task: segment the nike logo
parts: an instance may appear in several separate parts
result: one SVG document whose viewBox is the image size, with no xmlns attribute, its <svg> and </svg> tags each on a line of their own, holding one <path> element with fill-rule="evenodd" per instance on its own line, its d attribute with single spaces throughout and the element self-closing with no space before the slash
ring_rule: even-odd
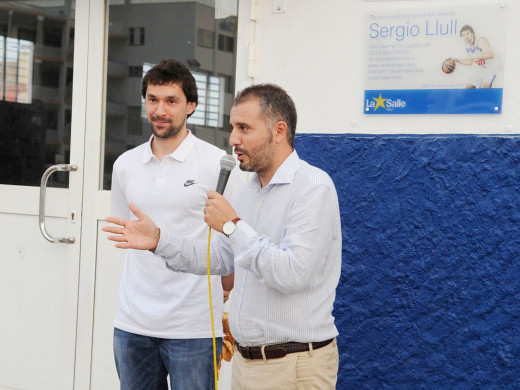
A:
<svg viewBox="0 0 520 390">
<path fill-rule="evenodd" d="M 184 183 L 184 187 L 186 187 L 196 184 L 195 180 L 188 180 Z"/>
</svg>

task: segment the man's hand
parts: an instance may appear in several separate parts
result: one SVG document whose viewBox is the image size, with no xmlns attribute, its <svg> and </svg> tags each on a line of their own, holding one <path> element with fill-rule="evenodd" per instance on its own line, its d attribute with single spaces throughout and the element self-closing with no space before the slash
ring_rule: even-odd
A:
<svg viewBox="0 0 520 390">
<path fill-rule="evenodd" d="M 131 211 L 139 220 L 130 220 L 122 218 L 112 217 L 108 217 L 104 220 L 119 226 L 107 226 L 102 228 L 103 231 L 115 234 L 107 237 L 110 240 L 116 242 L 115 246 L 118 248 L 128 249 L 155 250 L 158 244 L 160 235 L 160 230 L 151 219 L 132 203 L 129 206 Z"/>
<path fill-rule="evenodd" d="M 232 220 L 237 217 L 237 215 L 234 209 L 229 203 L 222 195 L 215 191 L 208 191 L 208 199 L 206 203 L 206 207 L 204 209 L 204 221 L 213 229 L 222 232 L 222 229 L 225 222 Z"/>
</svg>

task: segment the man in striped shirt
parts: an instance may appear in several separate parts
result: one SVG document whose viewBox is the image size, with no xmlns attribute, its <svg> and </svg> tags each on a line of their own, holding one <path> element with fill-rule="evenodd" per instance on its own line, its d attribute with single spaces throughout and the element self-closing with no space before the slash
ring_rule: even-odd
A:
<svg viewBox="0 0 520 390">
<path fill-rule="evenodd" d="M 332 314 L 334 300 L 341 269 L 341 227 L 337 194 L 331 178 L 323 171 L 300 160 L 293 146 L 297 115 L 293 101 L 283 89 L 272 83 L 249 86 L 236 96 L 230 115 L 231 132 L 230 141 L 242 170 L 255 173 L 233 206 L 220 194 L 210 190 L 204 211 L 206 223 L 213 229 L 223 233 L 215 236 L 211 244 L 211 273 L 216 274 L 235 272 L 235 285 L 229 312 L 230 327 L 239 351 L 233 358 L 232 379 L 233 389 L 270 389 L 309 388 L 334 389 L 338 371 L 337 331 Z M 152 250 L 163 258 L 171 270 L 201 274 L 207 273 L 207 243 L 161 230 L 133 204 L 137 222 L 110 217 L 106 220 L 123 227 L 104 227 L 105 231 L 117 234 L 108 237 L 119 247 Z"/>
</svg>

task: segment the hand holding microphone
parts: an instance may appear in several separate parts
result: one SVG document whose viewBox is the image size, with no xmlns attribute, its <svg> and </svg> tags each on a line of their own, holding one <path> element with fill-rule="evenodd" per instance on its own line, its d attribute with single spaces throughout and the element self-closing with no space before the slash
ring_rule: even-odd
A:
<svg viewBox="0 0 520 390">
<path fill-rule="evenodd" d="M 230 155 L 226 155 L 220 160 L 221 168 L 219 178 L 216 189 L 216 191 L 208 191 L 208 200 L 207 200 L 204 211 L 204 221 L 213 229 L 222 232 L 222 229 L 225 222 L 235 219 L 237 216 L 236 212 L 226 199 L 222 196 L 228 181 L 231 172 L 236 164 L 235 159 Z"/>
</svg>

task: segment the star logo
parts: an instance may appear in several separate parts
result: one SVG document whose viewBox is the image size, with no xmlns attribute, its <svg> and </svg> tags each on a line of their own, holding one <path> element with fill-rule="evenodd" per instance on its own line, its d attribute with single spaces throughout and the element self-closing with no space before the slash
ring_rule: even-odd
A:
<svg viewBox="0 0 520 390">
<path fill-rule="evenodd" d="M 376 103 L 374 110 L 375 111 L 380 107 L 382 107 L 384 109 L 386 108 L 385 105 L 386 98 L 382 98 L 381 92 L 378 98 L 372 98 Z"/>
</svg>

